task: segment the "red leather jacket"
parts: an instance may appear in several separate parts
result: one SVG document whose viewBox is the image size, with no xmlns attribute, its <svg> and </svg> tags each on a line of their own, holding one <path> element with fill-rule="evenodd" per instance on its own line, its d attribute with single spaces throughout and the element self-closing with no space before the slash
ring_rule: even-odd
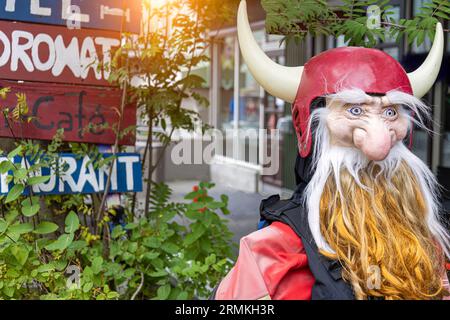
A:
<svg viewBox="0 0 450 320">
<path fill-rule="evenodd" d="M 308 260 L 301 240 L 289 226 L 280 222 L 273 222 L 271 225 L 255 232 L 241 239 L 239 257 L 233 268 L 218 286 L 215 297 L 216 300 L 259 300 L 263 299 L 286 300 L 310 300 L 315 279 L 308 266 Z M 444 287 L 450 291 L 447 275 L 443 275 Z M 450 296 L 443 299 L 450 300 Z"/>
<path fill-rule="evenodd" d="M 308 261 L 301 240 L 288 225 L 278 222 L 274 222 L 269 226 L 253 233 L 241 239 L 239 257 L 236 264 L 226 277 L 221 282 L 217 289 L 215 299 L 220 300 L 253 300 L 262 299 L 307 300 L 311 299 L 311 291 L 315 280 L 308 267 Z"/>
</svg>

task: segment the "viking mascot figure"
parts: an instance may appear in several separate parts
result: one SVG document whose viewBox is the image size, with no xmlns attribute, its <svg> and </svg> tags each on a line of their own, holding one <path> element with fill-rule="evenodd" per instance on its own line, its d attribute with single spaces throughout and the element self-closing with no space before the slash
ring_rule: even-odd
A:
<svg viewBox="0 0 450 320">
<path fill-rule="evenodd" d="M 261 205 L 261 217 L 266 226 L 241 239 L 239 257 L 235 266 L 216 288 L 213 299 L 442 299 L 448 296 L 448 282 L 445 270 L 445 258 L 450 256 L 450 238 L 448 229 L 440 217 L 438 186 L 434 176 L 427 166 L 410 151 L 412 129 L 414 125 L 424 128 L 431 111 L 420 99 L 432 86 L 438 75 L 443 56 L 443 32 L 441 24 L 437 23 L 434 43 L 424 63 L 414 72 L 408 74 L 394 58 L 379 50 L 356 47 L 335 48 L 315 56 L 302 67 L 286 67 L 278 65 L 266 56 L 254 40 L 247 17 L 246 3 L 242 0 L 238 14 L 238 36 L 243 57 L 256 80 L 271 94 L 292 103 L 292 116 L 297 135 L 299 155 L 295 167 L 298 187 L 290 200 L 281 200 L 277 195 L 264 200 Z"/>
</svg>

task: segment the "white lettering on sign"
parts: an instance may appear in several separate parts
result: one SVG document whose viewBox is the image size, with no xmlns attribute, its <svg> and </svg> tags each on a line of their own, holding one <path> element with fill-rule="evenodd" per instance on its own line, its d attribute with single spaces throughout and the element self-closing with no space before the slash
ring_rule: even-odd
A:
<svg viewBox="0 0 450 320">
<path fill-rule="evenodd" d="M 97 80 L 108 79 L 110 74 L 109 68 L 104 68 L 103 72 L 99 66 L 99 56 L 96 45 L 101 48 L 101 53 L 104 65 L 107 66 L 111 63 L 111 57 L 110 50 L 114 47 L 120 46 L 120 39 L 100 37 L 86 37 L 80 42 L 75 36 L 71 39 L 70 43 L 66 46 L 63 36 L 59 35 L 54 39 L 49 35 L 44 33 L 40 33 L 34 36 L 31 32 L 17 30 L 12 32 L 11 41 L 3 31 L 0 31 L 0 42 L 3 48 L 0 57 L 0 67 L 7 65 L 10 61 L 10 70 L 16 72 L 21 64 L 28 72 L 39 71 L 47 71 L 51 70 L 53 76 L 58 77 L 63 73 L 66 67 L 70 69 L 74 77 L 84 79 L 88 78 L 91 70 L 94 74 Z M 43 51 L 48 52 L 48 56 L 44 60 L 39 54 Z"/>
<path fill-rule="evenodd" d="M 76 191 L 74 192 L 78 191 L 77 189 L 77 185 L 74 180 L 72 174 L 76 171 L 77 167 L 76 159 L 72 157 L 61 157 L 60 160 L 60 169 L 67 165 L 67 170 L 65 170 L 62 174 L 60 178 L 59 185 L 59 190 L 60 192 L 64 192 L 65 187 L 64 182 L 68 183 L 70 189 Z"/>
<path fill-rule="evenodd" d="M 5 193 L 9 192 L 9 187 L 7 182 L 7 178 L 8 174 L 7 172 L 3 174 L 0 173 L 0 189 Z M 3 161 L 7 161 L 9 160 L 5 157 L 0 157 L 0 163 L 2 163 Z"/>
<path fill-rule="evenodd" d="M 31 168 L 35 164 L 37 169 L 29 172 L 29 177 L 36 177 L 45 176 L 49 179 L 42 183 L 36 184 L 27 189 L 25 193 L 32 191 L 36 196 L 43 193 L 50 194 L 91 193 L 103 192 L 106 188 L 106 185 L 110 171 L 110 165 L 113 165 L 109 189 L 112 192 L 140 192 L 142 189 L 142 185 L 140 157 L 138 154 L 119 154 L 115 160 L 96 169 L 90 157 L 86 156 L 80 159 L 74 155 L 68 154 L 61 154 L 58 160 L 57 166 L 48 166 L 39 162 L 39 160 L 31 161 L 16 157 L 14 159 L 14 166 L 17 168 Z M 0 175 L 0 195 L 8 194 L 15 182 L 8 178 L 8 175 L 12 175 L 12 170 Z M 0 163 L 11 160 L 4 156 L 0 156 Z"/>
<path fill-rule="evenodd" d="M 81 67 L 81 78 L 86 79 L 90 70 L 93 69 L 95 75 L 98 80 L 101 80 L 102 76 L 101 72 L 98 68 L 98 57 L 95 46 L 94 41 L 91 37 L 85 39 L 82 45 L 80 57 Z"/>
<path fill-rule="evenodd" d="M 126 180 L 127 188 L 130 190 L 134 189 L 133 172 L 133 164 L 140 161 L 139 157 L 135 156 L 125 156 L 120 158 L 117 160 L 121 163 L 125 163 L 126 169 Z"/>
<path fill-rule="evenodd" d="M 94 190 L 94 191 L 98 192 L 99 188 L 96 176 L 95 170 L 94 170 L 92 162 L 89 157 L 85 156 L 82 163 L 81 168 L 80 174 L 78 180 L 77 187 L 75 191 L 77 192 L 81 192 L 85 186 L 86 182 L 89 182 Z M 86 164 L 91 161 L 88 165 Z"/>
<path fill-rule="evenodd" d="M 102 46 L 103 60 L 103 62 L 106 67 L 104 71 L 104 79 L 108 79 L 110 74 L 111 52 L 111 47 L 116 47 L 120 45 L 120 40 L 116 39 L 106 38 L 102 37 L 98 37 L 94 40 L 96 44 Z"/>
<path fill-rule="evenodd" d="M 0 32 L 0 40 L 2 43 L 4 48 L 2 53 L 0 57 L 0 67 L 6 65 L 6 64 L 9 60 L 11 53 L 11 48 L 10 46 L 8 37 L 1 31 Z"/>
<path fill-rule="evenodd" d="M 80 9 L 78 6 L 72 5 L 71 0 L 62 0 L 62 13 L 61 15 L 63 20 L 77 21 L 78 22 L 89 23 L 91 17 L 87 14 L 82 14 L 80 13 Z"/>
<path fill-rule="evenodd" d="M 99 189 L 104 191 L 105 187 L 105 183 L 106 179 L 105 177 L 108 177 L 109 173 L 109 166 L 105 165 L 99 169 Z M 111 183 L 110 181 L 112 191 L 116 191 L 118 190 L 117 171 L 117 166 L 115 160 L 114 162 L 111 174 Z"/>
<path fill-rule="evenodd" d="M 11 47 L 12 45 L 11 66 L 11 71 L 17 71 L 18 67 L 19 61 L 21 61 L 27 71 L 32 72 L 34 71 L 34 67 L 32 62 L 30 58 L 27 54 L 26 51 L 33 47 L 33 36 L 31 33 L 24 31 L 14 31 L 12 34 L 12 42 Z M 23 43 L 21 43 L 21 39 L 27 40 Z"/>
<path fill-rule="evenodd" d="M 78 40 L 74 37 L 67 47 L 65 46 L 63 37 L 60 35 L 56 37 L 55 44 L 55 51 L 58 52 L 55 64 L 52 70 L 52 74 L 56 77 L 62 74 L 63 71 L 66 66 L 70 69 L 75 77 L 79 78 L 81 75 L 80 61 Z"/>
<path fill-rule="evenodd" d="M 41 192 L 50 192 L 56 188 L 56 180 L 57 182 L 55 170 L 52 167 L 50 170 L 50 178 L 48 182 L 37 185 Z"/>
<path fill-rule="evenodd" d="M 47 8 L 43 7 L 40 6 L 40 0 L 31 0 L 30 6 L 30 10 L 31 14 L 43 16 L 51 16 L 52 12 L 51 8 Z"/>
<path fill-rule="evenodd" d="M 49 35 L 43 34 L 38 34 L 35 38 L 33 43 L 32 52 L 32 59 L 35 66 L 38 70 L 42 71 L 46 71 L 50 70 L 55 63 L 56 58 L 55 45 L 52 39 Z M 49 56 L 45 62 L 42 62 L 39 56 L 39 49 L 41 44 L 45 44 L 48 48 Z"/>
<path fill-rule="evenodd" d="M 104 20 L 106 15 L 109 15 L 122 17 L 126 17 L 126 21 L 129 22 L 131 21 L 130 10 L 129 8 L 125 10 L 120 8 L 111 8 L 107 6 L 101 5 L 100 10 L 100 17 L 103 21 Z"/>
<path fill-rule="evenodd" d="M 5 11 L 10 12 L 15 12 L 15 7 L 16 1 L 14 0 L 7 0 L 6 2 Z"/>
</svg>

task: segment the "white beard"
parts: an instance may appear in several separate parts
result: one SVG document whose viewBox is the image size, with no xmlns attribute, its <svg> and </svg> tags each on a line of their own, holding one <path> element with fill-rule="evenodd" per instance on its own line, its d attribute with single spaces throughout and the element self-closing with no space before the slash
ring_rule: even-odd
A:
<svg viewBox="0 0 450 320">
<path fill-rule="evenodd" d="M 308 220 L 312 235 L 319 249 L 334 253 L 322 235 L 320 229 L 320 202 L 325 185 L 329 177 L 333 176 L 336 183 L 338 193 L 342 196 L 340 182 L 341 170 L 346 169 L 360 187 L 369 190 L 360 180 L 360 172 L 370 169 L 375 163 L 382 170 L 377 174 L 382 175 L 389 181 L 396 172 L 400 164 L 404 162 L 408 165 L 420 185 L 427 209 L 427 224 L 430 231 L 441 246 L 446 255 L 450 258 L 450 236 L 439 217 L 440 206 L 438 201 L 439 189 L 438 184 L 433 174 L 427 166 L 400 141 L 393 147 L 385 161 L 370 162 L 358 148 L 331 146 L 330 142 L 329 131 L 326 125 L 326 116 L 329 111 L 325 108 L 315 109 L 311 117 L 311 122 L 317 123 L 314 136 L 315 140 L 313 158 L 314 174 L 305 191 L 305 199 L 308 212 Z"/>
</svg>

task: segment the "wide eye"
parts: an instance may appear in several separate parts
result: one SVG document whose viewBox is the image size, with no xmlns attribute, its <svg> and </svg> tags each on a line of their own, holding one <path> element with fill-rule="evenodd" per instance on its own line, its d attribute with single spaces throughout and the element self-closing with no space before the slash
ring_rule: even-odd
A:
<svg viewBox="0 0 450 320">
<path fill-rule="evenodd" d="M 357 106 L 354 106 L 350 108 L 348 110 L 346 110 L 354 116 L 359 116 L 363 113 L 363 109 L 361 107 Z"/>
<path fill-rule="evenodd" d="M 395 118 L 397 115 L 397 110 L 394 108 L 386 108 L 384 111 L 384 116 L 388 118 Z"/>
</svg>

